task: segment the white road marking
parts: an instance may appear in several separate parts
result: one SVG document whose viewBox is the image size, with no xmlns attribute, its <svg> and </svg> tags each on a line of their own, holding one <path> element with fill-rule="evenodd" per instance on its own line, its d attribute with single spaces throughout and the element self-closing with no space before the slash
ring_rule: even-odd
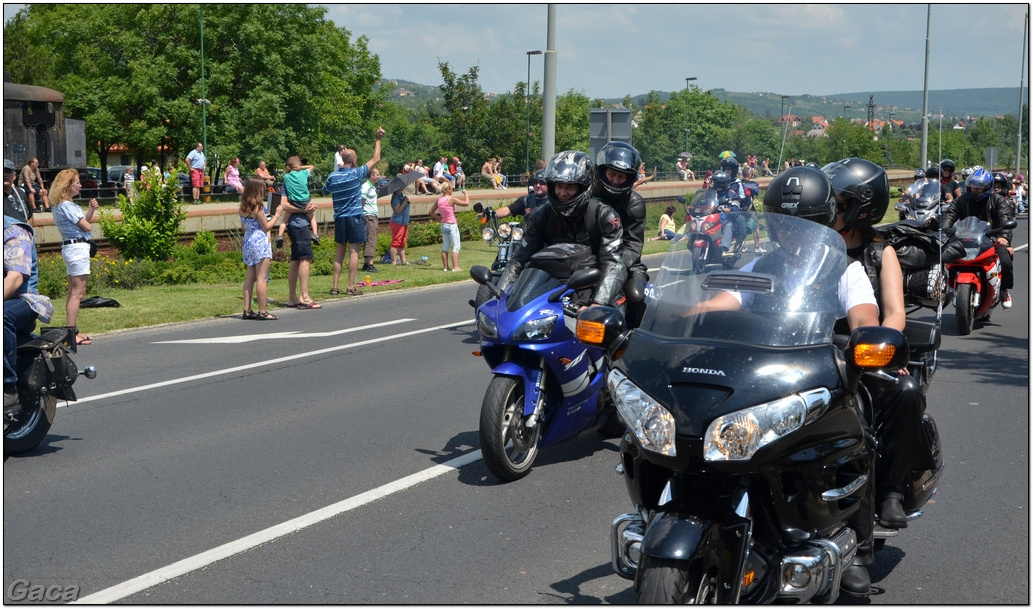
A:
<svg viewBox="0 0 1033 609">
<path fill-rule="evenodd" d="M 415 321 L 414 317 L 395 320 L 359 327 L 323 332 L 302 332 L 296 331 L 256 334 L 239 336 L 231 336 L 162 341 L 156 341 L 152 344 L 238 344 L 262 340 L 290 338 L 323 338 L 401 323 Z"/>
<path fill-rule="evenodd" d="M 79 404 L 124 395 L 220 376 L 260 367 L 265 368 L 273 364 L 296 361 L 302 358 L 319 356 L 325 354 L 408 337 L 451 328 L 475 324 L 473 319 L 447 324 L 361 341 L 273 359 L 204 373 L 116 391 L 78 399 L 74 404 Z"/>
<path fill-rule="evenodd" d="M 206 567 L 218 561 L 319 523 L 331 518 L 408 489 L 420 483 L 451 472 L 481 459 L 481 450 L 472 452 L 353 497 L 198 554 L 79 599 L 72 604 L 103 604 L 115 602 L 172 579 Z"/>
</svg>

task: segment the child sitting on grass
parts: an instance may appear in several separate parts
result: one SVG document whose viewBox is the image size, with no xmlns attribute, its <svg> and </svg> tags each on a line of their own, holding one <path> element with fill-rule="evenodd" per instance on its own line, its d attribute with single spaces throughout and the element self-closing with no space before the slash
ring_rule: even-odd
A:
<svg viewBox="0 0 1033 609">
<path fill-rule="evenodd" d="M 308 183 L 312 165 L 302 165 L 298 156 L 292 156 L 287 160 L 286 167 L 287 172 L 284 176 L 283 180 L 288 203 L 299 209 L 304 209 L 308 204 L 311 198 Z M 317 225 L 314 219 L 314 213 L 306 213 L 312 229 L 312 241 L 316 246 L 320 245 Z M 286 223 L 282 221 L 279 225 L 276 241 L 276 249 L 283 248 L 283 238 L 286 228 Z"/>
</svg>

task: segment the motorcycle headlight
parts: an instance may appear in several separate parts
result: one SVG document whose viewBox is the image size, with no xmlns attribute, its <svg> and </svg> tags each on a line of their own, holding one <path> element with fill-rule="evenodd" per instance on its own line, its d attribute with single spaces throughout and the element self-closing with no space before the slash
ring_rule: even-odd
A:
<svg viewBox="0 0 1033 609">
<path fill-rule="evenodd" d="M 492 241 L 494 234 L 494 230 L 488 227 L 483 228 L 481 233 L 482 239 L 488 242 Z"/>
<path fill-rule="evenodd" d="M 508 237 L 512 231 L 512 227 L 508 224 L 501 224 L 498 228 L 498 233 L 500 237 L 504 239 Z"/>
<path fill-rule="evenodd" d="M 715 229 L 717 225 L 717 223 L 711 222 L 705 222 L 702 227 L 703 232 L 709 232 Z"/>
<path fill-rule="evenodd" d="M 549 337 L 554 329 L 558 318 L 555 314 L 541 319 L 533 320 L 527 322 L 517 329 L 513 336 L 513 340 L 541 340 Z"/>
<path fill-rule="evenodd" d="M 636 438 L 638 442 L 644 449 L 667 456 L 676 456 L 675 435 L 675 423 L 672 414 L 630 381 L 624 374 L 617 370 L 610 370 L 607 381 L 611 396 L 618 409 L 618 413 L 627 428 Z"/>
<path fill-rule="evenodd" d="M 512 228 L 512 240 L 517 241 L 522 240 L 523 233 L 523 229 L 518 226 Z"/>
<path fill-rule="evenodd" d="M 704 436 L 704 460 L 709 461 L 747 461 L 761 448 L 801 428 L 808 422 L 816 418 L 828 405 L 832 397 L 827 389 L 818 389 L 742 410 L 719 417 L 709 425 Z"/>
<path fill-rule="evenodd" d="M 482 338 L 494 339 L 498 339 L 498 332 L 496 322 L 483 312 L 478 312 L 477 317 L 477 328 Z"/>
</svg>

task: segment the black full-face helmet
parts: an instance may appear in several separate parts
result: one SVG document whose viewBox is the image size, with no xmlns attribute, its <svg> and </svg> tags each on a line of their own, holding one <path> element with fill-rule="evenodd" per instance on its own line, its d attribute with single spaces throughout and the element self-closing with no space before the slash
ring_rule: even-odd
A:
<svg viewBox="0 0 1033 609">
<path fill-rule="evenodd" d="M 867 160 L 858 158 L 848 158 L 827 165 L 821 169 L 829 177 L 836 195 L 837 206 L 842 213 L 845 224 L 848 228 L 857 229 L 871 228 L 881 220 L 889 204 L 889 187 L 887 174 L 883 168 Z"/>
<path fill-rule="evenodd" d="M 785 215 L 807 219 L 829 227 L 834 225 L 836 214 L 836 205 L 835 192 L 829 177 L 822 170 L 808 166 L 797 166 L 781 172 L 769 183 L 763 201 L 764 213 L 769 214 Z"/>
<path fill-rule="evenodd" d="M 548 199 L 549 203 L 557 213 L 566 216 L 573 216 L 580 212 L 587 204 L 592 195 L 592 186 L 594 171 L 594 165 L 588 155 L 582 152 L 573 150 L 568 150 L 556 154 L 549 162 L 544 170 L 548 193 Z M 556 184 L 572 184 L 577 186 L 578 190 L 575 196 L 565 202 L 560 201 L 556 196 Z"/>
<path fill-rule="evenodd" d="M 721 160 L 720 166 L 721 170 L 725 172 L 734 180 L 738 176 L 740 169 L 740 164 L 734 157 L 727 157 Z"/>
<path fill-rule="evenodd" d="M 597 154 L 594 187 L 594 196 L 608 203 L 624 201 L 632 189 L 637 177 L 637 171 L 641 161 L 641 156 L 635 148 L 624 142 L 609 142 L 601 148 Z M 626 175 L 625 181 L 619 186 L 611 183 L 605 176 L 607 167 Z"/>
<path fill-rule="evenodd" d="M 1010 181 L 1005 173 L 1001 172 L 998 172 L 993 175 L 994 188 L 999 192 L 1003 191 L 1005 195 L 1010 188 Z"/>
<path fill-rule="evenodd" d="M 728 190 L 733 180 L 733 179 L 729 174 L 724 171 L 716 171 L 711 177 L 711 183 L 715 191 L 720 195 L 724 195 Z"/>
</svg>

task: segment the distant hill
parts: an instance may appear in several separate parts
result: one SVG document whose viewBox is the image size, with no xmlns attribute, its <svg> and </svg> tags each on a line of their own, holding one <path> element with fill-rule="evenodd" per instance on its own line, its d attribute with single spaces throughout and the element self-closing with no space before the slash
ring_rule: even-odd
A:
<svg viewBox="0 0 1033 609">
<path fill-rule="evenodd" d="M 784 111 L 788 113 L 792 103 L 792 114 L 805 117 L 821 115 L 831 120 L 844 115 L 853 118 L 867 118 L 869 100 L 875 105 L 874 117 L 881 120 L 888 120 L 890 111 L 894 113 L 893 119 L 912 124 L 920 123 L 924 92 L 919 91 L 880 91 L 791 96 L 784 101 Z M 958 119 L 1011 115 L 1016 116 L 1019 110 L 1019 88 L 998 88 L 934 90 L 929 91 L 929 112 L 937 122 L 941 107 L 945 121 L 953 122 Z M 775 121 L 783 109 L 783 101 L 780 94 L 767 92 L 734 92 L 713 88 L 710 92 L 719 98 L 744 107 L 757 117 L 769 116 Z M 440 104 L 442 98 L 440 88 L 398 79 L 383 79 L 381 86 L 392 86 L 387 98 L 411 108 Z M 632 96 L 632 103 L 639 107 L 644 104 L 647 94 Z M 621 103 L 621 99 L 604 99 L 605 103 L 616 104 Z M 668 99 L 672 92 L 659 92 L 662 100 Z M 1022 100 L 1028 99 L 1028 87 Z"/>
</svg>

